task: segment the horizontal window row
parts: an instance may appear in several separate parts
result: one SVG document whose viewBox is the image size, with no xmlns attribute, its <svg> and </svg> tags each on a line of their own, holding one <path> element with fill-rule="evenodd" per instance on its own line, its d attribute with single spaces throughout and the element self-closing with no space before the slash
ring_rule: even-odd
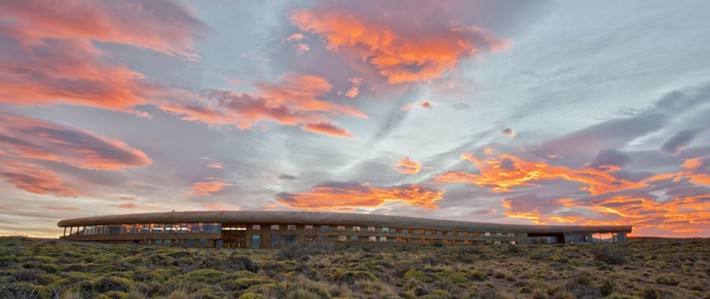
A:
<svg viewBox="0 0 710 299">
<path fill-rule="evenodd" d="M 364 231 L 371 232 L 391 232 L 409 234 L 458 236 L 473 237 L 478 237 L 482 236 L 489 237 L 505 237 L 514 238 L 516 233 L 471 232 L 465 231 L 450 231 L 432 230 L 420 229 L 398 228 L 381 227 L 369 226 L 365 227 L 361 226 L 353 226 L 349 227 L 345 226 L 340 226 L 320 225 L 318 230 L 322 232 L 338 231 L 343 232 L 347 231 L 358 232 Z M 297 225 L 285 225 L 273 224 L 268 227 L 272 231 L 280 231 L 284 226 L 287 231 L 293 231 L 297 229 Z M 316 225 L 303 225 L 303 229 L 307 231 L 311 231 L 315 230 Z M 262 230 L 262 225 L 258 224 L 251 225 L 251 230 L 258 231 Z M 246 230 L 246 225 L 238 226 L 239 230 Z"/>
<path fill-rule="evenodd" d="M 124 224 L 102 225 L 71 227 L 66 227 L 64 235 L 81 235 L 146 234 L 175 233 L 218 233 L 221 231 L 246 231 L 249 227 L 253 231 L 261 231 L 263 225 L 272 231 L 279 231 L 283 229 L 287 231 L 293 231 L 297 230 L 297 225 L 293 224 L 286 225 L 274 224 L 269 225 L 255 224 L 250 225 L 242 224 L 198 223 L 173 223 L 169 224 L 151 223 L 145 224 Z M 339 225 L 335 226 L 327 225 L 303 225 L 302 229 L 306 231 L 335 232 L 363 232 L 392 233 L 426 235 L 445 236 L 482 237 L 514 238 L 516 233 L 452 231 L 400 228 L 381 227 L 369 226 L 347 226 Z"/>
<path fill-rule="evenodd" d="M 107 235 L 130 234 L 155 234 L 178 233 L 221 233 L 221 223 L 175 223 L 173 224 L 126 224 L 104 225 L 99 225 L 72 227 L 65 227 L 64 236 L 71 235 Z"/>
</svg>

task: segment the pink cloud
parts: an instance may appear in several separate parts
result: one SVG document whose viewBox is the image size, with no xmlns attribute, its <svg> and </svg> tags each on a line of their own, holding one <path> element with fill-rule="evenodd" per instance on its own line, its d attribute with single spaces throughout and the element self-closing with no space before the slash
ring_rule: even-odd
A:
<svg viewBox="0 0 710 299">
<path fill-rule="evenodd" d="M 151 164 L 152 160 L 143 152 L 131 147 L 119 140 L 99 135 L 90 131 L 73 128 L 38 119 L 0 112 L 0 148 L 3 152 L 2 156 L 53 162 L 65 164 L 78 168 L 109 171 L 120 171 L 129 167 L 143 166 Z"/>
<path fill-rule="evenodd" d="M 9 183 L 20 189 L 24 190 L 28 192 L 43 195 L 52 195 L 62 197 L 75 197 L 79 196 L 79 192 L 72 187 L 67 185 L 56 173 L 50 170 L 34 164 L 17 162 L 6 161 L 0 163 L 0 177 L 2 177 Z"/>
<path fill-rule="evenodd" d="M 327 7 L 293 11 L 290 20 L 298 29 L 321 37 L 325 40 L 327 49 L 363 62 L 373 68 L 391 84 L 411 82 L 426 82 L 443 77 L 447 73 L 454 70 L 460 62 L 473 57 L 484 51 L 497 52 L 506 49 L 511 45 L 509 41 L 499 39 L 479 27 L 471 26 L 462 26 L 450 23 L 424 22 L 420 24 L 412 22 L 412 16 L 394 13 L 381 17 L 384 13 L 374 10 L 379 5 L 356 10 L 334 4 Z M 424 8 L 419 10 L 408 10 L 419 18 L 426 16 L 429 11 Z M 404 28 L 403 23 L 408 24 L 410 28 Z"/>
</svg>

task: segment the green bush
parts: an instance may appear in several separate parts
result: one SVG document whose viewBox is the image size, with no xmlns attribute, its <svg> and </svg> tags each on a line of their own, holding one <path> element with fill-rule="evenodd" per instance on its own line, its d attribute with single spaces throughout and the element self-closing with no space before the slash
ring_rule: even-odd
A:
<svg viewBox="0 0 710 299">
<path fill-rule="evenodd" d="M 595 259 L 604 263 L 612 265 L 621 265 L 626 263 L 626 253 L 621 247 L 616 244 L 612 245 L 599 245 L 594 247 L 591 252 Z"/>
</svg>

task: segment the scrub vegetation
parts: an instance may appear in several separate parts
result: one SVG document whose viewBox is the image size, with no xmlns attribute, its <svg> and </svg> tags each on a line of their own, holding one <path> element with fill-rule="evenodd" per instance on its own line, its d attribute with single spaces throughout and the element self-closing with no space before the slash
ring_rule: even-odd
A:
<svg viewBox="0 0 710 299">
<path fill-rule="evenodd" d="M 410 247 L 398 245 L 360 248 L 329 245 L 298 245 L 282 249 L 260 250 L 228 249 L 191 249 L 136 245 L 117 245 L 78 243 L 55 240 L 42 240 L 19 237 L 2 237 L 0 241 L 0 298 L 315 298 L 710 298 L 710 239 L 658 239 L 632 238 L 628 244 L 608 244 L 513 246 L 480 245 L 461 247 Z"/>
</svg>

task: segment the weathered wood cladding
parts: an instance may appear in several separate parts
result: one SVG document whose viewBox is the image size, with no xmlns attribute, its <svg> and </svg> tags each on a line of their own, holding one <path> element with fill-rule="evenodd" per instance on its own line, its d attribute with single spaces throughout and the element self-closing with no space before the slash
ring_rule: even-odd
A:
<svg viewBox="0 0 710 299">
<path fill-rule="evenodd" d="M 301 212 L 220 211 L 222 212 L 177 212 L 102 216 L 63 220 L 57 224 L 61 227 L 68 227 L 70 234 L 61 238 L 86 241 L 127 242 L 154 244 L 166 240 L 172 247 L 176 244 L 185 245 L 187 240 L 192 243 L 196 240 L 209 240 L 211 247 L 271 248 L 284 246 L 291 242 L 334 242 L 370 244 L 379 243 L 396 243 L 462 245 L 478 243 L 528 243 L 528 233 L 539 235 L 591 235 L 595 233 L 613 233 L 615 241 L 622 242 L 626 240 L 626 233 L 631 231 L 631 226 L 556 226 L 514 225 L 453 221 L 407 217 L 362 214 Z M 82 229 L 92 226 L 120 225 L 124 226 L 154 224 L 171 224 L 175 227 L 197 225 L 203 224 L 220 224 L 221 233 L 162 232 L 136 233 L 135 229 L 120 233 L 92 235 L 84 235 Z M 563 236 L 561 242 L 568 243 Z M 259 244 L 252 244 L 253 240 Z"/>
</svg>

